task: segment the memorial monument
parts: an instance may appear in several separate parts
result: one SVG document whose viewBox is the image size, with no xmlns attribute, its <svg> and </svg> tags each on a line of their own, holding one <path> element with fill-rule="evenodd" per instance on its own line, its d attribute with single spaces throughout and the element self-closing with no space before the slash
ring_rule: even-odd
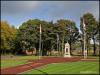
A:
<svg viewBox="0 0 100 75">
<path fill-rule="evenodd" d="M 64 57 L 71 57 L 70 52 L 70 47 L 69 43 L 65 43 L 64 55 Z"/>
</svg>

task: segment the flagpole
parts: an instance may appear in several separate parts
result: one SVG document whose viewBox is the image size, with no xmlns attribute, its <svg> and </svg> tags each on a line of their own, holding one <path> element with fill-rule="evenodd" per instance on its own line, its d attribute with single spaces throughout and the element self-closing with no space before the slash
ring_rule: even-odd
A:
<svg viewBox="0 0 100 75">
<path fill-rule="evenodd" d="M 42 35 L 41 28 L 41 23 L 40 26 L 40 35 L 39 46 L 39 59 L 40 59 L 42 55 L 41 51 L 42 53 L 41 48 L 41 33 Z"/>
<path fill-rule="evenodd" d="M 84 59 L 87 58 L 87 53 L 86 42 L 86 31 L 85 33 L 86 29 L 86 26 L 84 22 L 84 18 L 83 20 L 83 24 L 84 34 Z"/>
</svg>

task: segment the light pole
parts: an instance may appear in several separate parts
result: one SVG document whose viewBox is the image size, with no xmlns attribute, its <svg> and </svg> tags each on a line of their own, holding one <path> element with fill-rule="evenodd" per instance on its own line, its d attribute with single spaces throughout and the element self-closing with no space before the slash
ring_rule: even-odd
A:
<svg viewBox="0 0 100 75">
<path fill-rule="evenodd" d="M 84 22 L 84 18 L 83 21 L 83 27 L 84 31 L 83 29 L 84 33 L 84 59 L 87 58 L 87 53 L 86 42 L 86 31 L 85 33 L 86 29 L 86 26 Z"/>
</svg>

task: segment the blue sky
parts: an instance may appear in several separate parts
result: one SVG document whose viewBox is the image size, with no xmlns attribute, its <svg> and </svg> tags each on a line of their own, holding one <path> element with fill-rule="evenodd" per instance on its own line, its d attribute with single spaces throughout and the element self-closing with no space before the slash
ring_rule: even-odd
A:
<svg viewBox="0 0 100 75">
<path fill-rule="evenodd" d="M 63 19 L 69 19 L 75 21 L 78 28 L 79 28 L 80 22 L 80 18 L 83 14 L 87 12 L 91 12 L 97 20 L 99 17 L 99 2 L 97 1 L 1 1 L 1 20 L 5 20 L 12 25 L 13 25 L 18 28 L 21 24 L 29 19 L 37 19 L 35 18 L 48 21 L 54 20 L 52 21 L 56 22 L 56 20 Z"/>
</svg>

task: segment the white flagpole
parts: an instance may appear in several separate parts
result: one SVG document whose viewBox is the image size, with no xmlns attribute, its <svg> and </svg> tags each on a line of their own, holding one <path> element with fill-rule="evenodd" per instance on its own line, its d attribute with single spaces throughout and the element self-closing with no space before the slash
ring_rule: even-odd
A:
<svg viewBox="0 0 100 75">
<path fill-rule="evenodd" d="M 39 60 L 42 55 L 41 46 L 41 33 L 42 35 L 41 27 L 41 23 L 40 26 L 40 35 L 39 46 Z"/>
<path fill-rule="evenodd" d="M 84 34 L 84 58 L 87 58 L 87 53 L 86 42 L 86 35 L 85 30 L 86 32 L 86 26 L 84 22 L 84 18 L 83 20 L 83 24 Z"/>
</svg>

